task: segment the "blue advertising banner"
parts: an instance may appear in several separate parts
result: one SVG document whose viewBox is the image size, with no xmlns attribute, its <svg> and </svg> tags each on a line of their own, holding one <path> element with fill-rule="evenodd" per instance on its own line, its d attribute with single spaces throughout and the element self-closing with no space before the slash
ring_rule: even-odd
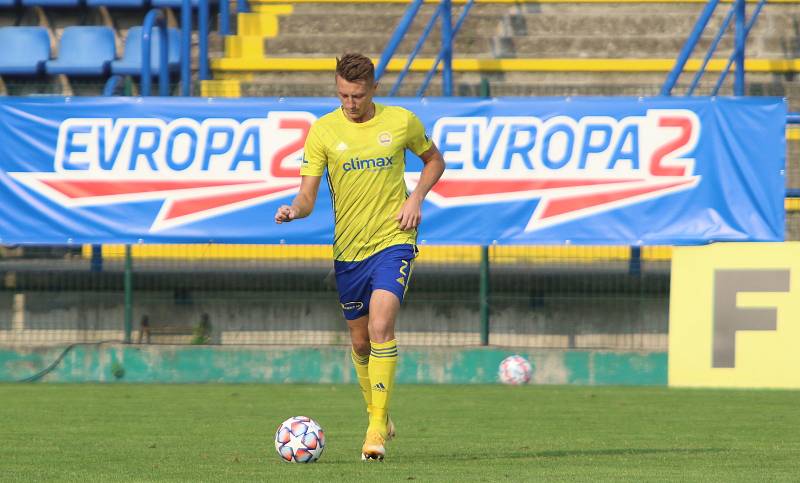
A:
<svg viewBox="0 0 800 483">
<path fill-rule="evenodd" d="M 785 101 L 779 98 L 437 98 L 433 99 L 393 98 L 376 101 L 405 107 L 416 113 L 445 158 L 447 170 L 424 204 L 420 242 L 440 244 L 622 244 L 628 245 L 701 244 L 713 241 L 776 241 L 784 238 Z M 298 190 L 303 142 L 314 120 L 339 106 L 335 98 L 237 99 L 108 97 L 104 98 L 3 98 L 0 108 L 0 243 L 255 243 L 328 244 L 332 241 L 333 213 L 325 182 L 310 218 L 277 226 L 272 220 L 278 205 L 289 203 Z M 411 190 L 419 178 L 422 162 L 408 153 L 406 182 Z"/>
</svg>

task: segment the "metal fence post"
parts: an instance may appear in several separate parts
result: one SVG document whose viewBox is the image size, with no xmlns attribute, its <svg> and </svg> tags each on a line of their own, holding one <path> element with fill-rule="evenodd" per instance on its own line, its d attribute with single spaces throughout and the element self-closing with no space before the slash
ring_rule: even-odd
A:
<svg viewBox="0 0 800 483">
<path fill-rule="evenodd" d="M 745 92 L 745 73 L 744 69 L 745 51 L 745 43 L 747 34 L 745 30 L 745 0 L 736 0 L 735 9 L 735 59 L 736 65 L 735 69 L 734 92 L 735 96 L 743 96 Z"/>
<path fill-rule="evenodd" d="M 442 95 L 447 97 L 452 96 L 453 81 L 452 78 L 452 63 L 453 33 L 451 11 L 451 0 L 442 0 L 441 5 L 442 12 L 441 19 L 442 24 L 441 35 L 442 48 L 441 53 L 443 63 L 442 76 Z"/>
<path fill-rule="evenodd" d="M 481 339 L 481 345 L 486 346 L 489 344 L 489 322 L 490 318 L 489 305 L 489 296 L 490 290 L 489 281 L 489 247 L 485 245 L 481 246 L 480 265 L 479 305 L 480 309 Z"/>
<path fill-rule="evenodd" d="M 125 248 L 124 285 L 124 343 L 130 344 L 132 339 L 131 337 L 132 329 L 133 305 L 132 266 L 132 252 L 131 245 L 127 244 Z"/>
</svg>

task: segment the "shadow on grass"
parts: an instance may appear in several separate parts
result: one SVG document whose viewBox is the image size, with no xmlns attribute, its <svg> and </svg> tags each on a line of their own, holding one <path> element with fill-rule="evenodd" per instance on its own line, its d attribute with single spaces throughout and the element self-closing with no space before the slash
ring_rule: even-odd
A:
<svg viewBox="0 0 800 483">
<path fill-rule="evenodd" d="M 401 456 L 405 460 L 412 456 L 413 461 L 419 462 L 429 459 L 439 461 L 445 460 L 450 461 L 468 461 L 524 459 L 550 459 L 570 457 L 622 456 L 629 456 L 674 454 L 695 455 L 724 452 L 729 450 L 722 448 L 616 448 L 610 449 L 564 450 L 540 451 L 530 451 L 518 450 L 499 453 L 489 453 L 482 455 L 453 453 L 449 454 L 440 454 L 410 455 L 406 453 Z M 353 461 L 332 461 L 327 464 L 343 464 L 350 465 Z"/>
</svg>

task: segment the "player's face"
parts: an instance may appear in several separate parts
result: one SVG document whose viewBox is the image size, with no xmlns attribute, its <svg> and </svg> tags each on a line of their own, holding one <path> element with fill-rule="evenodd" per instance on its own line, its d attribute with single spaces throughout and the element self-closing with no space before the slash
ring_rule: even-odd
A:
<svg viewBox="0 0 800 483">
<path fill-rule="evenodd" d="M 372 100 L 378 84 L 362 81 L 350 82 L 337 75 L 336 82 L 337 95 L 342 105 L 345 114 L 351 121 L 358 122 L 364 122 L 373 114 L 372 107 Z"/>
</svg>

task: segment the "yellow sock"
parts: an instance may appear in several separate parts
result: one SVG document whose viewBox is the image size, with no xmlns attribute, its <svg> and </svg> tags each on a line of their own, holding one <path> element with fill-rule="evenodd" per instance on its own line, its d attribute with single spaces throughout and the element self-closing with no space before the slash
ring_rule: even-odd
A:
<svg viewBox="0 0 800 483">
<path fill-rule="evenodd" d="M 371 388 L 371 399 L 372 403 L 370 417 L 369 430 L 379 430 L 385 437 L 387 429 L 386 425 L 390 396 L 394 380 L 398 357 L 396 339 L 383 343 L 371 342 L 371 351 L 368 369 Z"/>
<path fill-rule="evenodd" d="M 369 355 L 361 356 L 351 349 L 351 356 L 361 391 L 367 406 L 367 411 L 370 412 L 371 402 L 372 398 L 370 381 L 368 369 L 369 361 Z"/>
</svg>

